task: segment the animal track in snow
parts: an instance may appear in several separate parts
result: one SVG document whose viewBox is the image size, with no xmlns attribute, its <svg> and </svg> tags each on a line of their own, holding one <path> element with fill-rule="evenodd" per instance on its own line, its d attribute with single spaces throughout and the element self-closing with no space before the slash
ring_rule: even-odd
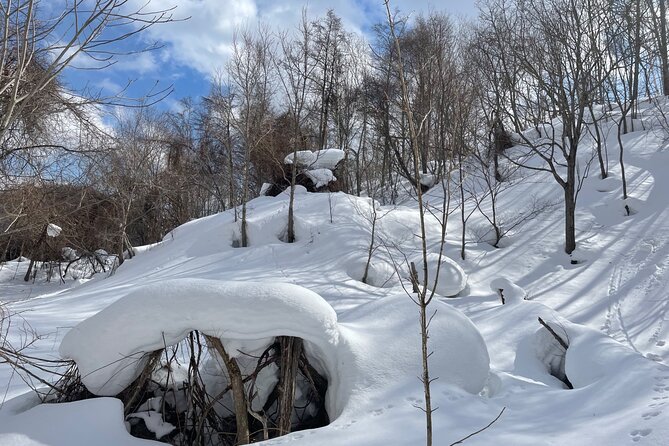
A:
<svg viewBox="0 0 669 446">
<path fill-rule="evenodd" d="M 642 418 L 645 420 L 649 420 L 661 414 L 662 412 L 658 410 L 654 410 L 656 411 L 653 411 L 642 414 Z"/>
<path fill-rule="evenodd" d="M 639 430 L 634 430 L 630 432 L 630 436 L 632 437 L 632 441 L 637 442 L 641 440 L 642 438 L 648 436 L 651 432 L 652 434 L 652 429 L 641 429 Z"/>
</svg>

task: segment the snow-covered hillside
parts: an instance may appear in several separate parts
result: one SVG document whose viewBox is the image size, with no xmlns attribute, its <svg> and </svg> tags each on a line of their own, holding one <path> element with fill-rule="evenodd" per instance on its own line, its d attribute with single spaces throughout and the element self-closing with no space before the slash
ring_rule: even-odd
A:
<svg viewBox="0 0 669 446">
<path fill-rule="evenodd" d="M 580 193 L 577 215 L 577 251 L 570 257 L 563 253 L 562 207 L 551 206 L 513 230 L 498 249 L 474 239 L 487 222 L 475 212 L 467 223 L 471 230 L 466 261 L 459 260 L 459 222 L 456 214 L 450 218 L 444 254 L 456 263 L 443 269 L 446 293 L 466 276 L 466 286 L 454 298 L 437 297 L 429 307 L 436 312 L 430 330 L 433 401 L 436 445 L 448 445 L 487 425 L 505 408 L 503 415 L 490 428 L 464 442 L 471 445 L 578 445 L 669 444 L 669 185 L 669 148 L 659 130 L 639 130 L 624 136 L 630 213 L 627 217 L 622 198 L 616 139 L 610 135 L 611 176 L 604 181 L 591 174 Z M 171 328 L 176 340 L 186 329 L 221 330 L 221 338 L 264 338 L 285 323 L 316 346 L 330 383 L 328 398 L 330 425 L 270 440 L 266 444 L 323 445 L 412 445 L 424 442 L 424 415 L 418 408 L 422 402 L 418 309 L 405 290 L 411 290 L 405 260 L 420 260 L 417 207 L 411 199 L 399 207 L 372 206 L 371 200 L 342 194 L 310 194 L 300 189 L 296 199 L 296 244 L 283 243 L 289 195 L 257 198 L 248 203 L 250 247 L 233 248 L 239 228 L 232 211 L 189 222 L 121 266 L 113 276 L 65 284 L 24 284 L 20 279 L 27 262 L 9 262 L 0 269 L 0 296 L 13 316 L 7 339 L 18 346 L 25 335 L 24 323 L 41 335 L 29 354 L 57 358 L 61 339 L 80 322 L 109 308 L 78 328 L 80 337 L 63 344 L 62 353 L 75 358 L 81 353 L 108 355 L 98 360 L 111 362 L 115 355 L 149 347 L 135 342 Z M 4 364 L 0 376 L 6 397 L 0 415 L 0 445 L 130 445 L 147 443 L 125 433 L 122 407 L 110 397 L 29 409 L 36 401 L 22 394 L 28 387 Z M 562 193 L 547 173 L 530 172 L 499 194 L 499 209 L 510 218 L 532 207 L 532 202 L 559 203 Z M 441 228 L 434 218 L 428 220 L 428 251 L 438 253 Z M 374 250 L 367 283 L 361 282 L 370 245 L 373 209 L 377 214 Z M 564 361 L 551 334 L 537 321 L 541 318 L 570 343 Z M 442 203 L 443 188 L 436 186 L 425 196 L 432 207 Z M 304 319 L 291 308 L 306 300 L 314 299 Z M 291 295 L 285 305 L 258 295 Z M 115 333 L 119 337 L 109 344 L 98 338 Z M 126 332 L 117 323 L 128 312 Z M 239 282 L 258 283 L 262 293 Z M 558 377 L 567 377 L 574 388 L 569 390 Z M 102 316 L 117 313 L 115 323 Z"/>
</svg>

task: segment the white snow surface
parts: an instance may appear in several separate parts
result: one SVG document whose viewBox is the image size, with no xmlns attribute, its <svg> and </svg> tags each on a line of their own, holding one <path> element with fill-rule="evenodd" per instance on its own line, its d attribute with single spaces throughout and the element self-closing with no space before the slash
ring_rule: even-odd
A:
<svg viewBox="0 0 669 446">
<path fill-rule="evenodd" d="M 490 428 L 463 442 L 470 446 L 640 445 L 665 446 L 669 443 L 669 205 L 669 152 L 664 134 L 650 125 L 659 118 L 653 104 L 640 103 L 639 118 L 645 123 L 623 137 L 629 199 L 622 201 L 622 174 L 613 120 L 605 131 L 611 174 L 605 182 L 594 173 L 584 181 L 577 204 L 577 265 L 563 252 L 563 210 L 557 205 L 520 224 L 504 237 L 499 250 L 468 237 L 465 261 L 459 258 L 461 226 L 457 218 L 449 219 L 444 255 L 456 261 L 467 275 L 467 286 L 451 299 L 434 298 L 430 308 L 436 311 L 430 333 L 432 388 L 435 444 L 450 444 L 487 425 L 506 406 L 504 414 Z M 372 280 L 361 282 L 371 237 L 370 200 L 337 193 L 330 195 L 300 192 L 296 199 L 296 244 L 283 243 L 289 194 L 258 198 L 248 203 L 250 247 L 233 249 L 232 242 L 239 227 L 232 211 L 189 222 L 169 233 L 161 243 L 138 250 L 140 254 L 125 263 L 110 277 L 100 274 L 87 281 L 22 282 L 28 261 L 12 261 L 0 266 L 0 298 L 15 317 L 6 341 L 19 345 L 25 333 L 18 328 L 29 323 L 41 336 L 29 351 L 34 355 L 54 358 L 61 338 L 73 327 L 142 287 L 172 280 L 227 280 L 297 284 L 322 297 L 336 312 L 339 335 L 334 364 L 340 387 L 330 389 L 338 413 L 327 427 L 294 433 L 265 443 L 275 445 L 366 445 L 377 446 L 424 444 L 424 423 L 422 386 L 417 377 L 420 372 L 418 309 L 402 288 L 410 289 L 404 259 L 420 259 L 417 204 L 407 197 L 402 205 L 377 207 L 376 237 L 384 243 L 372 251 Z M 104 398 L 22 412 L 36 403 L 21 396 L 27 388 L 6 365 L 0 365 L 0 382 L 8 398 L 0 411 L 0 444 L 122 446 L 148 443 L 128 436 L 123 427 L 122 407 L 115 400 Z M 508 181 L 499 195 L 497 209 L 504 215 L 516 215 L 536 202 L 560 203 L 563 192 L 547 172 L 524 172 L 524 177 Z M 522 289 L 525 300 L 513 305 L 501 305 L 496 280 Z M 440 228 L 436 219 L 427 216 L 428 250 L 438 253 Z M 540 317 L 570 343 L 565 355 L 536 318 Z M 433 187 L 424 197 L 432 206 L 442 202 L 444 187 Z M 587 136 L 580 145 L 582 167 L 591 157 L 592 140 Z M 469 227 L 490 227 L 486 219 L 475 209 L 468 222 Z M 550 371 L 563 368 L 575 390 L 568 390 Z M 463 373 L 472 374 L 472 380 L 458 381 Z M 481 392 L 473 393 L 478 387 L 486 374 Z M 467 326 L 472 322 L 482 337 Z M 488 200 L 480 208 L 490 210 Z M 450 320 L 459 321 L 449 330 Z"/>
<path fill-rule="evenodd" d="M 126 446 L 144 446 L 161 444 L 152 441 L 135 438 L 128 433 L 124 424 L 123 413 L 123 407 L 121 401 L 113 398 L 99 398 L 90 400 L 59 404 L 43 404 L 32 408 L 22 413 L 0 421 L 0 445 L 5 446 L 43 446 L 47 445 L 60 446 L 121 445 Z"/>
</svg>

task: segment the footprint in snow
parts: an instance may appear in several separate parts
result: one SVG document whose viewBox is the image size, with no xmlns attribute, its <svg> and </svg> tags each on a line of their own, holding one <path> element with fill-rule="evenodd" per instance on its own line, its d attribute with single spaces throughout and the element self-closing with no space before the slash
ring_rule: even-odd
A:
<svg viewBox="0 0 669 446">
<path fill-rule="evenodd" d="M 634 430 L 630 432 L 630 436 L 632 437 L 632 441 L 637 442 L 641 440 L 642 438 L 648 436 L 651 432 L 652 434 L 652 429 L 641 429 L 639 430 Z"/>
<path fill-rule="evenodd" d="M 665 385 L 661 383 L 657 383 L 653 389 L 653 390 L 658 393 L 664 393 L 665 391 L 669 391 L 669 386 Z"/>
<path fill-rule="evenodd" d="M 661 411 L 656 411 L 658 410 L 654 411 L 653 411 L 642 414 L 642 418 L 645 420 L 649 420 L 661 414 Z"/>
<path fill-rule="evenodd" d="M 656 354 L 650 353 L 646 353 L 645 357 L 656 362 L 660 362 L 662 361 L 662 357 Z"/>
</svg>

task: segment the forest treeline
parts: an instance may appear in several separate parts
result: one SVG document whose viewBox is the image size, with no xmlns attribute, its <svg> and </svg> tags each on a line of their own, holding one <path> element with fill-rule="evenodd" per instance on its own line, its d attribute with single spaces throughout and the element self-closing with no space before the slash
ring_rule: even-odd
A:
<svg viewBox="0 0 669 446">
<path fill-rule="evenodd" d="M 320 17 L 310 17 L 306 10 L 288 30 L 253 23 L 236 31 L 229 60 L 213 77 L 206 96 L 186 98 L 168 112 L 159 100 L 169 91 L 156 92 L 137 103 L 84 91 L 75 93 L 63 84 L 63 71 L 76 67 L 77 57 L 94 57 L 103 67 L 124 56 L 120 43 L 153 26 L 161 26 L 172 20 L 172 10 L 127 10 L 124 1 L 94 2 L 84 12 L 78 0 L 48 21 L 42 17 L 36 1 L 7 2 L 0 25 L 3 44 L 0 53 L 0 250 L 3 261 L 22 256 L 40 261 L 61 260 L 65 246 L 82 255 L 101 249 L 119 256 L 132 255 L 132 247 L 157 242 L 174 228 L 190 220 L 233 208 L 244 218 L 248 200 L 259 195 L 264 183 L 287 186 L 296 183 L 300 165 L 283 163 L 292 152 L 338 149 L 344 153 L 333 189 L 357 195 L 367 195 L 389 205 L 417 188 L 426 189 L 449 177 L 458 179 L 450 193 L 482 212 L 491 224 L 495 246 L 506 231 L 495 204 L 511 169 L 518 167 L 549 172 L 564 192 L 565 250 L 570 254 L 575 249 L 575 209 L 580 186 L 587 173 L 608 176 L 609 156 L 624 161 L 620 135 L 633 129 L 640 101 L 669 95 L 669 65 L 665 3 L 661 0 L 489 0 L 482 2 L 476 20 L 455 20 L 443 11 L 408 16 L 395 12 L 396 47 L 388 23 L 379 23 L 365 36 L 347 29 L 334 10 Z M 616 124 L 619 146 L 612 147 L 602 125 Z M 581 148 L 586 137 L 595 142 L 592 157 Z M 407 113 L 400 80 L 405 79 L 411 113 Z M 48 237 L 49 224 L 63 228 L 58 237 Z M 511 160 L 504 151 L 513 145 L 520 147 Z M 476 178 L 478 187 L 467 187 L 467 177 Z M 467 216 L 461 207 L 463 226 Z"/>
</svg>

